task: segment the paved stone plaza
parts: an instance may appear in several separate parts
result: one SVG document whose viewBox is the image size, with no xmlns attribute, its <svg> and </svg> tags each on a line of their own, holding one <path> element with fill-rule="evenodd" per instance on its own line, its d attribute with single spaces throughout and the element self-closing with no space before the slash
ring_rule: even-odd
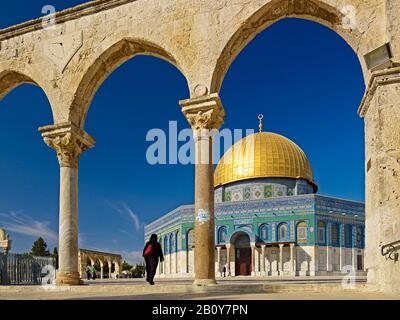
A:
<svg viewBox="0 0 400 320">
<path fill-rule="evenodd" d="M 279 277 L 266 281 L 261 278 L 257 278 L 250 280 L 239 277 L 235 279 L 218 279 L 218 285 L 209 287 L 198 287 L 192 285 L 193 279 L 178 279 L 158 281 L 155 286 L 150 286 L 142 279 L 120 279 L 85 281 L 85 285 L 69 287 L 56 287 L 52 289 L 47 289 L 37 286 L 20 286 L 0 287 L 0 300 L 7 300 L 113 300 L 190 300 L 194 299 L 205 300 L 324 300 L 379 300 L 383 299 L 400 300 L 400 295 L 392 294 L 385 294 L 372 291 L 366 284 L 365 277 L 356 279 L 356 285 L 354 289 L 344 289 L 341 284 L 342 278 L 318 277 L 312 280 L 308 277 L 300 277 L 294 280 L 289 277 Z"/>
</svg>

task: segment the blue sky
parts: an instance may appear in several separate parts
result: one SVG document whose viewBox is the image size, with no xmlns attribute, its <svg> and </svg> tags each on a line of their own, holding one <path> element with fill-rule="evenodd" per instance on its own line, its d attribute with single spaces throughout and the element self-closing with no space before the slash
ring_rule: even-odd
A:
<svg viewBox="0 0 400 320">
<path fill-rule="evenodd" d="M 224 81 L 221 96 L 227 115 L 224 128 L 258 128 L 257 114 L 264 113 L 264 129 L 282 134 L 296 142 L 305 152 L 311 162 L 320 193 L 360 201 L 364 201 L 364 164 L 363 121 L 356 113 L 364 91 L 364 82 L 357 57 L 345 41 L 329 29 L 309 21 L 297 19 L 284 19 L 260 34 L 245 48 L 232 65 Z M 79 172 L 79 231 L 81 247 L 122 253 L 128 261 L 136 261 L 143 244 L 143 226 L 178 206 L 193 203 L 194 171 L 193 165 L 149 165 L 146 161 L 146 150 L 150 143 L 146 141 L 146 133 L 153 128 L 167 129 L 169 120 L 178 121 L 178 128 L 187 128 L 188 124 L 182 115 L 177 101 L 189 97 L 185 79 L 176 68 L 164 61 L 151 57 L 135 57 L 120 67 L 106 80 L 97 93 L 88 114 L 85 130 L 96 138 L 97 145 L 81 157 Z M 54 151 L 44 144 L 37 128 L 53 122 L 48 101 L 41 89 L 30 85 L 21 85 L 0 101 L 0 149 L 0 225 L 8 229 L 14 244 L 13 252 L 29 251 L 34 240 L 41 234 L 52 249 L 57 243 L 58 221 L 58 190 L 59 168 Z M 2 4 L 0 19 L 1 28 L 40 16 L 42 6 L 50 3 L 36 0 L 26 1 L 19 0 Z M 51 2 L 58 10 L 85 2 L 60 0 Z"/>
</svg>

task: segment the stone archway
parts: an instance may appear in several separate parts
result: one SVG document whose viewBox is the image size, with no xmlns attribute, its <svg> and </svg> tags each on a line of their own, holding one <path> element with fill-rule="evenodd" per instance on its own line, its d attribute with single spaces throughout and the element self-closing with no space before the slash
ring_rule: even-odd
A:
<svg viewBox="0 0 400 320">
<path fill-rule="evenodd" d="M 351 28 L 342 28 L 345 17 L 343 0 L 273 0 L 257 1 L 239 0 L 222 2 L 218 0 L 205 1 L 201 0 L 156 3 L 145 0 L 98 0 L 57 13 L 56 25 L 44 30 L 41 18 L 0 31 L 0 77 L 6 74 L 11 66 L 14 73 L 0 81 L 0 98 L 20 83 L 33 80 L 45 90 L 53 110 L 54 124 L 41 130 L 46 143 L 56 150 L 60 165 L 60 271 L 57 282 L 61 284 L 79 284 L 77 224 L 77 177 L 79 156 L 94 144 L 95 140 L 82 130 L 86 112 L 97 86 L 124 59 L 138 52 L 159 55 L 178 66 L 187 80 L 190 91 L 190 98 L 179 103 L 193 130 L 196 141 L 196 154 L 204 154 L 211 160 L 213 155 L 208 151 L 210 137 L 201 129 L 217 129 L 222 125 L 225 114 L 218 92 L 226 71 L 236 56 L 256 34 L 275 21 L 288 16 L 307 18 L 330 27 L 346 40 L 360 59 L 366 84 L 366 92 L 358 113 L 365 119 L 366 171 L 366 235 L 367 241 L 366 266 L 370 283 L 381 291 L 400 292 L 400 266 L 382 256 L 380 247 L 399 240 L 400 230 L 400 185 L 398 179 L 400 172 L 400 136 L 398 126 L 400 118 L 400 31 L 398 17 L 400 6 L 399 1 L 373 0 L 367 1 L 349 0 L 345 3 L 356 10 L 357 24 Z M 196 164 L 195 173 L 196 186 L 195 215 L 203 220 L 196 227 L 196 261 L 203 262 L 195 265 L 196 284 L 215 283 L 214 208 L 212 165 Z M 369 70 L 363 56 L 388 42 L 391 46 L 391 63 L 379 70 Z M 66 49 L 60 56 L 57 50 L 60 44 Z M 129 39 L 137 39 L 134 45 Z"/>
<path fill-rule="evenodd" d="M 235 276 L 246 276 L 251 275 L 251 272 L 253 272 L 251 263 L 252 259 L 252 252 L 250 244 L 250 238 L 248 234 L 243 232 L 239 232 L 235 235 L 233 244 L 235 249 L 235 256 L 234 254 L 235 262 Z"/>
</svg>

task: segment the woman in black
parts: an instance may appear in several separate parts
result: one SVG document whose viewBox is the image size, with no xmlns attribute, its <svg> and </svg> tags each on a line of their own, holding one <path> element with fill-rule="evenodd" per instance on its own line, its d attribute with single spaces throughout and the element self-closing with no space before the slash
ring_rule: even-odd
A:
<svg viewBox="0 0 400 320">
<path fill-rule="evenodd" d="M 152 234 L 149 241 L 145 244 L 145 246 L 143 250 L 143 256 L 145 260 L 146 266 L 146 273 L 147 275 L 146 280 L 150 285 L 154 285 L 154 284 L 153 280 L 156 272 L 159 260 L 162 262 L 164 261 L 164 257 L 162 251 L 161 246 L 157 240 L 157 236 L 156 234 Z M 151 252 L 150 254 L 145 256 L 145 253 L 148 248 L 149 245 L 151 245 Z"/>
</svg>

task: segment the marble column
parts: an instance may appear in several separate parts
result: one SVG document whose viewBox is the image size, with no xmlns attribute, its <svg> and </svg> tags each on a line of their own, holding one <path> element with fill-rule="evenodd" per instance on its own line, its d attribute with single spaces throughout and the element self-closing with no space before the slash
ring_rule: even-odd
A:
<svg viewBox="0 0 400 320">
<path fill-rule="evenodd" d="M 290 245 L 290 271 L 292 276 L 295 276 L 296 274 L 296 270 L 295 255 L 295 245 L 296 244 L 292 243 Z"/>
<path fill-rule="evenodd" d="M 283 276 L 284 272 L 283 259 L 283 250 L 284 244 L 279 244 L 279 265 L 278 269 L 279 271 L 279 275 Z"/>
<path fill-rule="evenodd" d="M 218 276 L 221 276 L 221 247 L 218 246 L 217 249 L 217 256 L 216 267 L 216 271 Z"/>
<path fill-rule="evenodd" d="M 231 276 L 231 266 L 230 268 L 231 260 L 231 244 L 226 244 L 227 257 L 226 268 L 226 274 L 227 276 Z"/>
<path fill-rule="evenodd" d="M 340 224 L 339 231 L 339 264 L 340 272 L 342 272 L 344 268 L 345 264 L 345 255 L 344 236 L 344 225 L 342 224 Z"/>
<path fill-rule="evenodd" d="M 103 279 L 104 277 L 104 262 L 100 259 L 99 258 L 100 264 L 100 278 Z"/>
<path fill-rule="evenodd" d="M 318 261 L 319 247 L 315 245 L 314 245 L 311 250 L 311 258 L 309 270 L 309 275 L 312 276 L 316 276 L 318 272 Z"/>
<path fill-rule="evenodd" d="M 261 245 L 262 254 L 261 252 L 262 257 L 262 261 L 261 265 L 262 271 L 261 275 L 265 276 L 266 274 L 266 256 L 265 252 L 266 247 L 265 245 Z"/>
<path fill-rule="evenodd" d="M 117 278 L 120 278 L 121 272 L 120 268 L 121 266 L 121 262 L 120 260 L 116 260 L 115 263 L 115 273 Z"/>
<path fill-rule="evenodd" d="M 192 127 L 195 144 L 195 253 L 195 285 L 211 285 L 216 283 L 215 278 L 215 235 L 214 212 L 214 193 L 212 145 L 212 130 L 217 129 L 222 125 L 224 118 L 224 111 L 220 100 L 217 93 L 187 100 L 180 101 L 183 113 Z"/>
<path fill-rule="evenodd" d="M 82 253 L 79 254 L 79 259 L 80 275 L 81 279 L 85 279 L 86 277 L 86 256 Z"/>
<path fill-rule="evenodd" d="M 254 243 L 252 243 L 251 246 L 251 276 L 255 276 L 256 275 L 255 260 L 256 248 Z"/>
<path fill-rule="evenodd" d="M 112 262 L 109 258 L 109 260 L 107 260 L 108 268 L 109 271 L 108 278 L 111 279 L 112 267 Z"/>
<path fill-rule="evenodd" d="M 78 265 L 78 163 L 80 155 L 89 148 L 93 147 L 95 140 L 81 129 L 71 123 L 64 123 L 39 128 L 45 143 L 56 151 L 60 167 L 60 188 L 59 211 L 59 269 L 56 276 L 56 283 L 59 285 L 76 285 L 80 284 Z"/>
<path fill-rule="evenodd" d="M 332 251 L 332 224 L 330 221 L 327 225 L 326 242 L 326 271 L 328 272 L 332 272 L 333 270 Z"/>
</svg>

